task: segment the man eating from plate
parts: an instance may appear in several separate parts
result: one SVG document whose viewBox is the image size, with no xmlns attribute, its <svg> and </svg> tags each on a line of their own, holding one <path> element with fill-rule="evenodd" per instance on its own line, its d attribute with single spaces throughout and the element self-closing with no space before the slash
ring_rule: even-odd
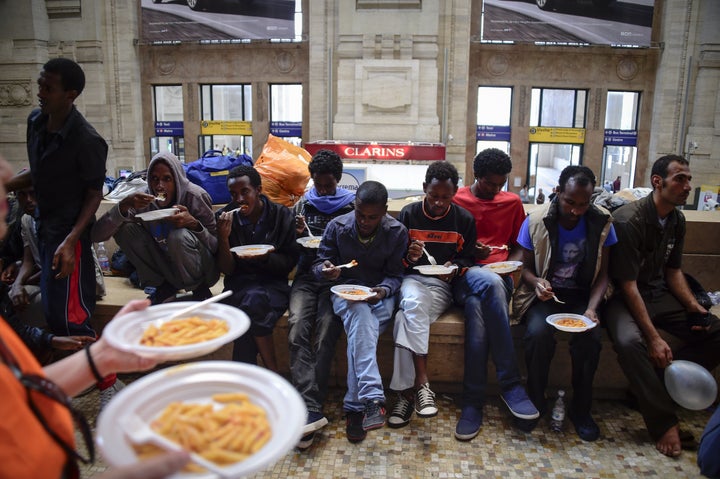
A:
<svg viewBox="0 0 720 479">
<path fill-rule="evenodd" d="M 137 271 L 141 286 L 152 286 L 156 290 L 148 296 L 153 305 L 173 300 L 180 289 L 193 292 L 193 300 L 203 300 L 212 296 L 209 288 L 219 280 L 219 272 L 215 264 L 214 254 L 217 248 L 216 225 L 210 197 L 204 189 L 188 180 L 182 165 L 174 154 L 167 152 L 161 152 L 154 156 L 148 167 L 147 174 L 148 188 L 146 192 L 136 192 L 125 197 L 98 220 L 92 230 L 92 240 L 96 242 L 105 241 L 112 236 Z"/>
<path fill-rule="evenodd" d="M 474 251 L 478 265 L 469 269 L 456 287 L 454 293 L 455 302 L 465 310 L 465 346 L 462 409 L 455 431 L 456 439 L 466 441 L 473 439 L 478 433 L 482 424 L 487 380 L 487 357 L 492 354 L 501 390 L 501 398 L 515 418 L 530 419 L 538 417 L 538 411 L 529 399 L 523 387 L 512 340 L 509 317 L 509 302 L 514 287 L 512 278 L 509 274 L 515 267 L 503 270 L 504 277 L 485 265 L 520 258 L 520 250 L 516 242 L 517 235 L 525 215 L 520 196 L 502 190 L 513 167 L 509 156 L 500 150 L 492 148 L 481 151 L 473 160 L 474 182 L 471 186 L 460 188 L 453 199 L 454 203 L 468 210 L 474 216 L 477 236 Z"/>
<path fill-rule="evenodd" d="M 276 322 L 285 312 L 288 306 L 289 293 L 288 276 L 297 263 L 300 248 L 296 243 L 295 224 L 292 212 L 285 206 L 272 202 L 263 194 L 260 174 L 253 166 L 240 165 L 229 171 L 227 185 L 232 201 L 218 213 L 218 240 L 217 261 L 224 278 L 224 291 L 232 290 L 233 294 L 222 302 L 240 308 L 249 316 L 251 323 L 249 332 L 234 341 L 233 360 L 256 365 L 258 353 L 267 369 L 278 371 L 272 335 Z"/>
<path fill-rule="evenodd" d="M 397 219 L 408 229 L 410 244 L 403 260 L 406 274 L 400 287 L 399 309 L 395 316 L 394 331 L 394 367 L 390 387 L 395 393 L 395 404 L 388 420 L 388 426 L 398 428 L 408 424 L 415 411 L 420 418 L 434 417 L 438 411 L 427 375 L 427 360 L 430 326 L 452 303 L 452 289 L 468 268 L 475 264 L 474 245 L 476 238 L 474 219 L 468 211 L 451 203 L 458 188 L 458 172 L 452 164 L 444 161 L 434 161 L 427 169 L 423 186 L 424 200 L 404 206 Z M 423 248 L 433 257 L 441 272 L 435 272 L 427 269 L 433 267 Z"/>
<path fill-rule="evenodd" d="M 555 349 L 555 327 L 545 321 L 550 314 L 565 313 L 584 315 L 592 323 L 598 324 L 598 311 L 608 286 L 608 249 L 618 241 L 613 227 L 611 213 L 590 203 L 596 182 L 594 173 L 586 166 L 568 166 L 561 172 L 557 196 L 545 206 L 532 211 L 523 223 L 517 240 L 523 249 L 523 263 L 522 280 L 513 300 L 513 313 L 527 323 L 527 329 L 523 339 L 528 377 L 527 381 L 530 398 L 543 415 L 548 410 L 545 395 L 550 365 Z M 598 363 L 601 346 L 601 332 L 598 326 L 572 333 L 569 347 L 572 364 L 572 377 L 573 397 L 568 413 L 579 437 L 586 441 L 596 441 L 601 431 L 591 415 L 593 379 Z M 539 420 L 516 420 L 517 426 L 528 432 L 533 430 Z"/>
<path fill-rule="evenodd" d="M 386 421 L 385 397 L 377 360 L 377 345 L 378 337 L 390 323 L 396 304 L 396 294 L 400 286 L 404 270 L 402 260 L 407 248 L 408 241 L 407 230 L 402 224 L 387 214 L 388 191 L 380 182 L 366 181 L 360 185 L 356 193 L 355 211 L 332 219 L 326 228 L 312 270 L 317 280 L 331 280 L 337 285 L 352 285 L 353 289 L 370 291 L 371 296 L 359 296 L 357 300 L 335 294 L 331 297 L 334 313 L 341 317 L 347 336 L 347 357 L 348 363 L 347 382 L 348 390 L 345 396 L 343 407 L 346 414 L 346 433 L 349 441 L 355 443 L 365 439 L 366 431 L 383 427 Z M 354 259 L 358 265 L 340 268 L 336 265 L 351 265 Z"/>
<path fill-rule="evenodd" d="M 317 430 L 325 426 L 328 421 L 322 411 L 328 388 L 328 380 L 337 341 L 343 330 L 342 322 L 334 313 L 331 300 L 331 282 L 316 279 L 311 272 L 311 267 L 316 255 L 320 239 L 328 223 L 334 218 L 353 211 L 355 193 L 337 186 L 343 174 L 343 163 L 338 154 L 332 151 L 323 149 L 316 152 L 308 166 L 313 183 L 311 187 L 293 207 L 296 220 L 295 229 L 298 238 L 309 238 L 306 228 L 311 230 L 317 241 L 317 246 L 304 247 L 299 259 L 290 294 L 288 322 L 289 363 L 292 382 L 305 401 L 308 411 L 308 416 L 298 448 L 305 449 L 312 445 Z"/>
</svg>

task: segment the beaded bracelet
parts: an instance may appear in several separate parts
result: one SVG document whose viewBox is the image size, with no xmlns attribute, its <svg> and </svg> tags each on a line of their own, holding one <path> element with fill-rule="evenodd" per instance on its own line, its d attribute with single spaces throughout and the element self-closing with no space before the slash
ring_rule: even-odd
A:
<svg viewBox="0 0 720 479">
<path fill-rule="evenodd" d="M 87 357 L 88 364 L 93 375 L 97 382 L 101 382 L 105 379 L 99 372 L 95 364 L 91 354 L 90 349 L 91 344 L 88 344 L 85 348 L 86 357 Z"/>
</svg>

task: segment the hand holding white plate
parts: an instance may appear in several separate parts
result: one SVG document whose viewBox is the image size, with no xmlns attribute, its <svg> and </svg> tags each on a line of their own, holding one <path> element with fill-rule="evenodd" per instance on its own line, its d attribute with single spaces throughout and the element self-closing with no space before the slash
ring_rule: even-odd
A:
<svg viewBox="0 0 720 479">
<path fill-rule="evenodd" d="M 246 393 L 251 402 L 264 410 L 272 432 L 270 440 L 259 450 L 241 462 L 222 467 L 230 477 L 244 477 L 265 469 L 273 464 L 292 449 L 299 441 L 306 421 L 307 411 L 301 396 L 289 382 L 274 372 L 254 365 L 229 361 L 201 361 L 163 369 L 149 374 L 133 382 L 119 392 L 102 411 L 97 422 L 97 444 L 106 462 L 113 466 L 136 464 L 140 460 L 125 432 L 121 421 L 130 415 L 135 415 L 147 424 L 156 417 L 172 402 L 197 403 L 210 403 L 214 395 L 226 393 Z M 181 472 L 171 477 L 193 479 L 218 479 L 213 473 L 195 473 Z"/>
<path fill-rule="evenodd" d="M 223 335 L 213 339 L 192 344 L 177 346 L 146 346 L 139 343 L 146 329 L 151 325 L 159 326 L 171 319 L 172 315 L 188 306 L 188 302 L 162 304 L 149 307 L 145 310 L 132 312 L 114 319 L 103 329 L 103 335 L 110 345 L 124 351 L 132 352 L 141 356 L 163 361 L 190 359 L 208 354 L 239 337 L 249 329 L 250 323 L 249 317 L 242 311 L 232 306 L 217 303 L 209 304 L 194 312 L 193 315 L 207 320 L 215 318 L 225 321 L 228 326 L 228 331 Z"/>
<path fill-rule="evenodd" d="M 321 237 L 314 236 L 312 237 L 309 236 L 305 237 L 297 238 L 296 242 L 302 246 L 308 248 L 315 249 L 319 247 L 321 241 Z"/>
<path fill-rule="evenodd" d="M 585 316 L 577 314 L 565 313 L 551 314 L 546 318 L 546 322 L 561 331 L 574 333 L 586 331 L 595 327 L 598 324 Z"/>
<path fill-rule="evenodd" d="M 457 265 L 452 265 L 448 266 L 442 265 L 418 265 L 413 268 L 424 275 L 431 275 L 433 276 L 450 274 L 457 269 Z"/>
<path fill-rule="evenodd" d="M 364 286 L 348 284 L 336 285 L 331 288 L 331 292 L 347 300 L 354 301 L 362 301 L 376 295 L 377 293 L 369 288 Z"/>
<path fill-rule="evenodd" d="M 523 265 L 522 261 L 504 261 L 500 262 L 492 263 L 483 266 L 498 274 L 508 274 L 516 271 Z"/>
<path fill-rule="evenodd" d="M 140 219 L 145 222 L 149 222 L 161 220 L 172 216 L 178 212 L 178 209 L 173 207 L 174 208 L 168 208 L 152 210 L 134 215 L 136 219 Z"/>
<path fill-rule="evenodd" d="M 273 245 L 263 244 L 253 244 L 249 245 L 245 245 L 229 248 L 231 252 L 241 257 L 246 257 L 261 256 L 275 250 L 275 248 Z"/>
</svg>

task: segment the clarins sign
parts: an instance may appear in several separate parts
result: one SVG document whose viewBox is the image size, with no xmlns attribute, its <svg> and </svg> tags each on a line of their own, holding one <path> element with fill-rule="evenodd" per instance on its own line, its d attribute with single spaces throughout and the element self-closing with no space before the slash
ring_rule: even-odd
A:
<svg viewBox="0 0 720 479">
<path fill-rule="evenodd" d="M 412 161 L 445 160 L 445 145 L 438 143 L 411 143 L 357 142 L 321 141 L 303 144 L 304 148 L 312 155 L 322 149 L 334 151 L 344 160 L 354 160 L 358 161 L 369 160 Z"/>
</svg>

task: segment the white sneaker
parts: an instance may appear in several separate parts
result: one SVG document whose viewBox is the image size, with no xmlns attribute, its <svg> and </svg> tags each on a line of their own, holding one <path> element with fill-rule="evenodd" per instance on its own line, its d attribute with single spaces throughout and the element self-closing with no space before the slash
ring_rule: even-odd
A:
<svg viewBox="0 0 720 479">
<path fill-rule="evenodd" d="M 110 387 L 106 389 L 100 391 L 100 404 L 99 409 L 101 412 L 118 391 L 119 391 L 125 387 L 125 385 L 120 379 L 116 379 L 115 383 Z"/>
</svg>

